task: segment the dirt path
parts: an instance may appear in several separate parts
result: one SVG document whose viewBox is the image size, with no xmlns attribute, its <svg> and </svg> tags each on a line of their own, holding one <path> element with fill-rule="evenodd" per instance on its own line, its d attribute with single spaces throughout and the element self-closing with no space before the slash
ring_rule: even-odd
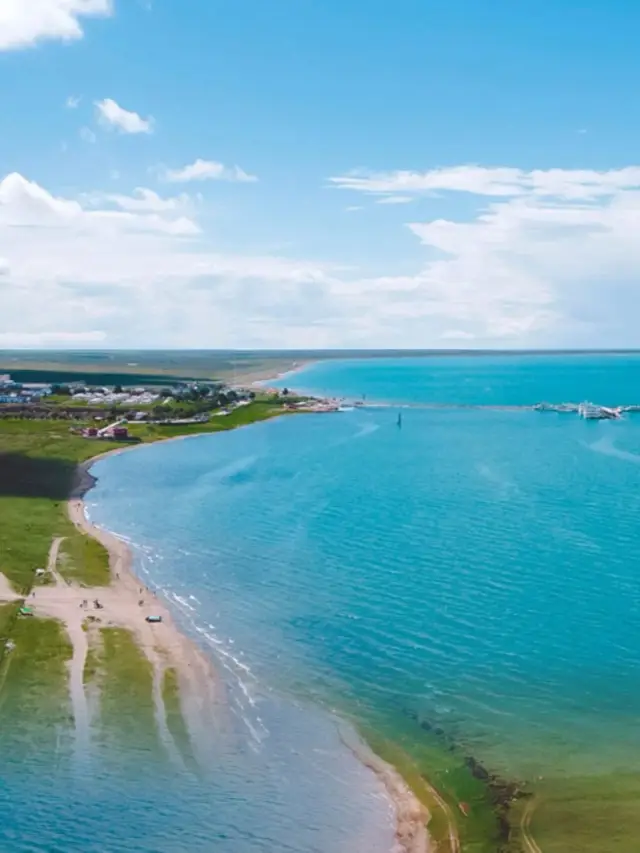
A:
<svg viewBox="0 0 640 853">
<path fill-rule="evenodd" d="M 447 820 L 448 830 L 448 837 L 450 853 L 460 853 L 461 847 L 457 826 L 454 816 L 450 807 L 434 787 L 423 779 L 425 787 L 430 795 L 435 801 L 444 813 Z"/>
<path fill-rule="evenodd" d="M 53 539 L 49 552 L 47 565 L 47 569 L 52 575 L 57 583 L 65 583 L 57 571 L 57 564 L 59 549 L 64 537 L 58 537 Z"/>
<path fill-rule="evenodd" d="M 520 826 L 522 834 L 522 838 L 525 848 L 526 853 L 542 853 L 541 849 L 532 836 L 530 830 L 531 821 L 536 805 L 536 801 L 532 798 L 527 804 L 525 809 L 524 809 Z"/>
</svg>

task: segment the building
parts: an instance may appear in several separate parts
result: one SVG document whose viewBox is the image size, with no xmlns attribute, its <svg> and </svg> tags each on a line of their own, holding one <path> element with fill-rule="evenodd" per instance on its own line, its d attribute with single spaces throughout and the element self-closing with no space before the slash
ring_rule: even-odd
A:
<svg viewBox="0 0 640 853">
<path fill-rule="evenodd" d="M 14 392 L 15 393 L 0 393 L 0 403 L 22 404 L 21 405 L 35 402 L 32 396 Z"/>
</svg>

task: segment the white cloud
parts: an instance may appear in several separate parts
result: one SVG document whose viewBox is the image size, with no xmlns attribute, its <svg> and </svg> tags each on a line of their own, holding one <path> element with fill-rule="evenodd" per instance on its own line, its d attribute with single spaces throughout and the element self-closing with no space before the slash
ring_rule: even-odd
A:
<svg viewBox="0 0 640 853">
<path fill-rule="evenodd" d="M 153 132 L 153 118 L 144 119 L 138 113 L 124 109 L 114 99 L 108 98 L 101 101 L 96 101 L 95 105 L 97 109 L 100 122 L 107 127 L 117 129 L 119 132 L 129 134 L 149 134 Z"/>
<path fill-rule="evenodd" d="M 113 8 L 111 0 L 0 0 L 0 51 L 29 47 L 43 40 L 59 40 L 68 41 L 80 39 L 83 35 L 82 18 L 105 16 L 112 14 Z"/>
<path fill-rule="evenodd" d="M 176 197 L 164 198 L 152 190 L 139 187 L 134 190 L 131 196 L 112 194 L 93 196 L 99 201 L 111 202 L 121 209 L 127 211 L 163 213 L 162 212 L 185 210 L 189 203 L 189 198 L 186 194 Z"/>
<path fill-rule="evenodd" d="M 105 341 L 105 333 L 101 331 L 75 332 L 55 332 L 43 330 L 36 332 L 0 332 L 0 347 L 12 349 L 29 348 L 46 348 L 50 347 L 71 348 L 78 346 L 98 345 Z"/>
<path fill-rule="evenodd" d="M 377 204 L 389 204 L 393 205 L 410 203 L 414 200 L 411 196 L 393 195 L 384 196 L 377 199 Z"/>
<path fill-rule="evenodd" d="M 71 96 L 73 95 L 67 97 L 65 105 L 68 109 L 77 109 L 81 102 L 81 97 L 77 96 Z"/>
<path fill-rule="evenodd" d="M 154 193 L 149 197 L 139 195 L 131 198 L 115 197 L 129 204 L 128 209 L 121 203 L 122 210 L 101 209 L 97 210 L 83 207 L 79 201 L 55 197 L 37 184 L 29 181 L 17 173 L 11 173 L 0 182 L 0 228 L 51 229 L 55 232 L 73 233 L 79 240 L 91 234 L 98 236 L 125 234 L 133 232 L 169 234 L 175 236 L 187 236 L 199 233 L 199 228 L 195 222 L 183 216 L 162 216 L 158 211 L 158 203 L 153 207 Z M 138 212 L 133 212 L 132 205 L 139 204 Z M 36 235 L 30 231 L 32 238 L 36 243 Z"/>
<path fill-rule="evenodd" d="M 90 144 L 95 144 L 97 140 L 96 134 L 89 127 L 83 126 L 79 131 L 79 135 L 82 140 Z"/>
<path fill-rule="evenodd" d="M 34 347 L 44 333 L 103 334 L 106 345 L 229 346 L 239 336 L 256 345 L 265 345 L 275 329 L 287 322 L 288 311 L 304 313 L 303 321 L 291 321 L 299 342 L 325 338 L 307 330 L 319 305 L 323 305 L 325 287 L 330 287 L 331 275 L 322 265 L 275 256 L 228 254 L 197 233 L 198 225 L 150 190 L 139 189 L 129 196 L 108 196 L 92 193 L 80 199 L 60 197 L 14 173 L 0 182 L 0 255 L 5 256 L 10 272 L 0 283 L 0 334 L 15 334 L 28 343 L 32 334 Z"/>
<path fill-rule="evenodd" d="M 194 162 L 176 170 L 167 169 L 164 173 L 164 179 L 170 182 L 182 183 L 194 181 L 211 180 L 219 180 L 235 182 L 254 182 L 258 180 L 256 176 L 247 173 L 238 166 L 228 167 L 218 162 L 198 159 Z"/>
<path fill-rule="evenodd" d="M 329 178 L 330 184 L 336 187 L 370 194 L 387 196 L 444 192 L 460 192 L 489 197 L 512 197 L 530 195 L 541 197 L 557 197 L 576 200 L 585 200 L 614 195 L 618 190 L 640 189 L 640 166 L 632 166 L 621 169 L 605 171 L 553 169 L 526 171 L 511 167 L 484 167 L 476 165 L 463 165 L 420 172 L 396 171 L 377 173 L 355 173 Z"/>
<path fill-rule="evenodd" d="M 640 166 L 611 170 L 530 170 L 462 166 L 419 173 L 397 171 L 332 179 L 334 185 L 386 199 L 397 193 L 463 193 L 476 198 L 476 211 L 458 220 L 437 218 L 407 225 L 423 244 L 428 255 L 422 269 L 414 275 L 380 277 L 350 284 L 351 290 L 367 297 L 369 316 L 379 315 L 377 331 L 381 338 L 389 328 L 404 329 L 404 345 L 466 340 L 478 345 L 541 346 L 638 346 L 640 337 L 635 321 L 640 309 Z"/>
<path fill-rule="evenodd" d="M 475 337 L 472 333 L 457 329 L 447 329 L 441 333 L 440 338 L 445 341 L 448 340 L 473 341 Z"/>
</svg>

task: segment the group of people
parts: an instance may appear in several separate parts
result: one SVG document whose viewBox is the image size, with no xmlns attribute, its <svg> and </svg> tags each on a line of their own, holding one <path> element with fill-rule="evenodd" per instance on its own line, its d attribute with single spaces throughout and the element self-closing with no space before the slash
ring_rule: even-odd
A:
<svg viewBox="0 0 640 853">
<path fill-rule="evenodd" d="M 94 609 L 98 610 L 103 609 L 104 605 L 96 598 L 93 602 Z M 87 599 L 81 601 L 79 606 L 83 609 L 88 609 L 89 603 Z"/>
</svg>

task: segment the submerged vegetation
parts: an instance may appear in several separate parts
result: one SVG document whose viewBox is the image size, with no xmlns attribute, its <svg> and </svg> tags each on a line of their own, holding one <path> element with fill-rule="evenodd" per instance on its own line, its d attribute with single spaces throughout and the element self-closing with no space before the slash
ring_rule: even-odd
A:
<svg viewBox="0 0 640 853">
<path fill-rule="evenodd" d="M 0 614 L 4 627 L 0 626 L 0 633 L 4 633 L 8 627 L 12 646 L 9 650 L 3 642 L 4 653 L 0 657 L 0 744 L 4 750 L 11 750 L 14 755 L 33 751 L 58 752 L 69 739 L 70 706 L 67 682 L 67 664 L 71 656 L 71 645 L 60 623 L 54 620 L 18 616 L 17 605 L 5 605 Z"/>
</svg>

